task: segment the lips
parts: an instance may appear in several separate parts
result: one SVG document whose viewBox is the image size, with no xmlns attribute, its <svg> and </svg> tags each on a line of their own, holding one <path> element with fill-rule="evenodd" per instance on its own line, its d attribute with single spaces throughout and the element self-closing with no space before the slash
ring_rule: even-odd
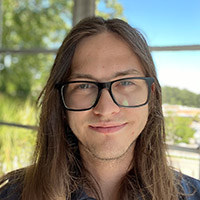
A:
<svg viewBox="0 0 200 200">
<path fill-rule="evenodd" d="M 107 124 L 99 125 L 91 125 L 89 126 L 92 130 L 97 132 L 106 134 L 111 133 L 117 132 L 118 131 L 125 127 L 127 123 L 122 123 L 124 124 L 118 124 L 110 125 L 112 124 L 106 125 Z"/>
</svg>

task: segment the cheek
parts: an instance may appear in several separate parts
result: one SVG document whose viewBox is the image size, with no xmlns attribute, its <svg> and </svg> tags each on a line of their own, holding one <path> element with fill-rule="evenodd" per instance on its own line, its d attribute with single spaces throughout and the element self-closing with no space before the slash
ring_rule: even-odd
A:
<svg viewBox="0 0 200 200">
<path fill-rule="evenodd" d="M 70 112 L 68 111 L 67 115 L 68 119 L 68 123 L 71 129 L 75 135 L 80 134 L 81 132 L 82 129 L 83 131 L 84 123 L 84 122 L 86 118 L 86 113 L 82 112 Z"/>
<path fill-rule="evenodd" d="M 130 114 L 129 112 L 129 116 L 132 116 L 133 125 L 139 130 L 137 131 L 142 131 L 145 126 L 147 122 L 148 116 L 148 106 L 143 106 L 145 107 L 134 108 L 134 109 Z"/>
<path fill-rule="evenodd" d="M 140 126 L 141 130 L 142 131 L 146 125 L 148 118 L 148 107 L 145 108 L 141 111 L 140 120 L 141 123 L 140 124 L 141 128 Z"/>
<path fill-rule="evenodd" d="M 74 113 L 69 111 L 67 114 L 68 118 L 68 123 L 73 132 L 75 131 L 73 130 L 77 128 L 75 128 L 77 125 L 76 126 L 77 122 L 77 118 L 79 121 L 79 116 L 78 116 Z"/>
</svg>

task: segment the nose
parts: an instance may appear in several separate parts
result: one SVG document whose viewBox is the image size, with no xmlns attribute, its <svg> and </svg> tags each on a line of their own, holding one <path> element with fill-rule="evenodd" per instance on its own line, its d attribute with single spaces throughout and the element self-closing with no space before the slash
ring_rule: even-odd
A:
<svg viewBox="0 0 200 200">
<path fill-rule="evenodd" d="M 119 112 L 120 110 L 119 106 L 115 104 L 115 103 L 112 98 L 108 90 L 106 89 L 102 89 L 101 95 L 96 106 L 93 109 L 94 114 L 98 115 L 107 116 L 115 114 Z"/>
</svg>

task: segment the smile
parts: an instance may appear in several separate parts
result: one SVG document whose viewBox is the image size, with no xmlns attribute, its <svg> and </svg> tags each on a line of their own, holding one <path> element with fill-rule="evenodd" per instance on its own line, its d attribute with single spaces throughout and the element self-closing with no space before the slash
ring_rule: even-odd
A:
<svg viewBox="0 0 200 200">
<path fill-rule="evenodd" d="M 123 123 L 125 124 L 115 125 L 104 125 L 100 126 L 102 125 L 98 126 L 99 125 L 91 126 L 93 125 L 89 126 L 92 130 L 97 132 L 106 134 L 111 133 L 117 132 L 118 131 L 125 127 L 127 124 L 128 123 Z"/>
</svg>

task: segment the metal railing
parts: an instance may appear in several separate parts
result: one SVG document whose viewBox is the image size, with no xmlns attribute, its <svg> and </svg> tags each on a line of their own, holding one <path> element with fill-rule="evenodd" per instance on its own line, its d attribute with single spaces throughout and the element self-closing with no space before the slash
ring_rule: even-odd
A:
<svg viewBox="0 0 200 200">
<path fill-rule="evenodd" d="M 48 54 L 56 54 L 58 50 L 59 49 L 51 49 L 37 48 L 33 48 L 31 49 L 0 49 L 0 54 L 4 53 L 5 54 L 37 54 L 41 53 Z M 149 47 L 150 51 L 200 51 L 200 45 L 183 45 L 179 46 L 155 46 Z"/>
<path fill-rule="evenodd" d="M 170 158 L 171 163 L 172 161 L 172 166 L 177 166 L 178 163 L 178 168 L 180 168 L 180 170 L 186 173 L 186 175 L 189 170 L 189 174 L 187 175 L 193 176 L 192 173 L 192 171 L 196 170 L 195 171 L 196 176 L 195 177 L 200 179 L 200 146 L 196 147 L 197 148 L 192 147 L 188 147 L 176 145 L 168 145 L 168 155 Z"/>
<path fill-rule="evenodd" d="M 22 128 L 34 130 L 37 130 L 37 126 L 27 125 L 20 124 L 16 123 L 12 123 L 0 121 L 0 125 L 10 126 L 13 127 Z"/>
</svg>

